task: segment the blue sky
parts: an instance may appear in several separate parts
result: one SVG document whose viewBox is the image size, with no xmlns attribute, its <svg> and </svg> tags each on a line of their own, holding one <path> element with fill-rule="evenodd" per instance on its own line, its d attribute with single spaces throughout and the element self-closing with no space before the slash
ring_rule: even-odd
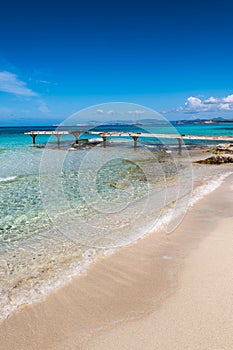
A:
<svg viewBox="0 0 233 350">
<path fill-rule="evenodd" d="M 233 119 L 233 47 L 232 43 L 233 33 L 232 15 L 233 11 L 233 2 L 224 0 L 218 3 L 210 1 L 131 1 L 70 1 L 55 3 L 42 1 L 36 2 L 22 0 L 1 3 L 0 22 L 0 125 L 46 125 L 58 123 L 78 110 L 95 104 L 116 101 L 130 102 L 144 105 L 161 112 L 169 119 L 211 118 L 221 116 Z"/>
</svg>

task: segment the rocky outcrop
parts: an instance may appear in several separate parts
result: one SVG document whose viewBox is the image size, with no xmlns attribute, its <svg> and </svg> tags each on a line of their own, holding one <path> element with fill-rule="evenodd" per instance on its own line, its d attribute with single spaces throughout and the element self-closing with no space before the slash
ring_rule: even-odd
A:
<svg viewBox="0 0 233 350">
<path fill-rule="evenodd" d="M 208 152 L 216 154 L 233 154 L 233 144 L 231 143 L 227 143 L 229 144 L 221 144 L 217 146 L 214 148 L 208 149 Z"/>
<path fill-rule="evenodd" d="M 201 164 L 212 164 L 217 165 L 233 163 L 233 156 L 226 155 L 220 156 L 221 155 L 218 155 L 210 157 L 209 158 L 197 161 L 196 162 L 196 163 Z"/>
<path fill-rule="evenodd" d="M 226 144 L 220 144 L 213 148 L 207 149 L 205 152 L 211 153 L 214 154 L 214 155 L 205 159 L 202 159 L 195 162 L 195 163 L 204 164 L 212 164 L 216 165 L 227 164 L 233 163 L 233 143 L 230 143 Z"/>
</svg>

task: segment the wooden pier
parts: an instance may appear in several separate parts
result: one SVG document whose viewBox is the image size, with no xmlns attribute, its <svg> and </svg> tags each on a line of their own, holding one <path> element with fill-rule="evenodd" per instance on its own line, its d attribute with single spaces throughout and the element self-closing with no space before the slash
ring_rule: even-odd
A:
<svg viewBox="0 0 233 350">
<path fill-rule="evenodd" d="M 57 141 L 59 145 L 60 144 L 60 140 L 62 135 L 68 135 L 72 134 L 75 138 L 75 141 L 78 145 L 78 139 L 80 134 L 84 132 L 78 131 L 58 131 L 54 130 L 56 131 L 33 131 L 23 133 L 32 137 L 33 144 L 36 144 L 36 139 L 37 135 L 53 135 L 57 137 Z"/>
<path fill-rule="evenodd" d="M 62 135 L 74 135 L 76 144 L 80 143 L 79 142 L 79 134 L 92 135 L 98 135 L 101 137 L 104 144 L 106 147 L 106 142 L 108 137 L 128 137 L 132 138 L 134 142 L 134 145 L 136 148 L 138 137 L 144 138 L 169 139 L 177 139 L 179 147 L 179 151 L 181 154 L 182 144 L 183 140 L 203 140 L 210 141 L 229 142 L 233 142 L 233 136 L 213 136 L 195 135 L 173 134 L 157 134 L 137 132 L 114 132 L 116 131 L 111 132 L 91 131 L 87 132 L 77 131 L 69 130 L 71 131 L 58 131 L 36 131 L 26 132 L 25 134 L 32 136 L 33 144 L 37 143 L 36 142 L 36 135 L 53 135 L 57 137 L 58 146 L 60 143 L 60 139 Z"/>
</svg>

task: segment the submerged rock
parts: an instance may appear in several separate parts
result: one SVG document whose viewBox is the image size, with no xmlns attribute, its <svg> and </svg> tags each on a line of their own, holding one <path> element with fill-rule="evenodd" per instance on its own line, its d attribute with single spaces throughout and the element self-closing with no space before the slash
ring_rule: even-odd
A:
<svg viewBox="0 0 233 350">
<path fill-rule="evenodd" d="M 111 187 L 118 189 L 126 189 L 130 187 L 130 183 L 126 182 L 122 182 L 124 183 L 114 183 L 110 184 L 110 188 Z"/>
</svg>

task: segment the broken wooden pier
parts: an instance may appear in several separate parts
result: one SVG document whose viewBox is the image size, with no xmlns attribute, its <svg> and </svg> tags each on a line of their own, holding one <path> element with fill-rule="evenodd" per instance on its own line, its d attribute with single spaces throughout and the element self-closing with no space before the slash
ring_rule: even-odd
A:
<svg viewBox="0 0 233 350">
<path fill-rule="evenodd" d="M 59 145 L 60 144 L 60 140 L 62 135 L 70 135 L 70 134 L 74 136 L 75 138 L 75 142 L 78 143 L 78 141 L 79 135 L 83 132 L 77 131 L 61 131 L 56 130 L 52 131 L 33 131 L 23 133 L 32 137 L 33 144 L 36 144 L 36 139 L 37 135 L 53 135 L 57 137 L 57 141 Z"/>
<path fill-rule="evenodd" d="M 25 134 L 32 136 L 33 144 L 36 144 L 36 139 L 37 135 L 53 135 L 57 137 L 58 146 L 60 144 L 60 140 L 62 135 L 73 135 L 75 139 L 75 143 L 78 144 L 79 142 L 79 136 L 85 134 L 86 136 L 91 135 L 97 135 L 102 138 L 103 142 L 105 146 L 108 137 L 128 137 L 132 138 L 134 142 L 134 146 L 136 147 L 138 138 L 146 138 L 167 139 L 176 139 L 178 142 L 179 151 L 181 154 L 183 140 L 200 140 L 226 142 L 233 142 L 233 136 L 213 136 L 195 135 L 173 134 L 160 134 L 137 132 L 114 132 L 116 131 L 111 132 L 91 131 L 85 132 L 72 130 L 68 131 L 55 130 L 53 131 L 36 131 L 26 132 Z"/>
</svg>

